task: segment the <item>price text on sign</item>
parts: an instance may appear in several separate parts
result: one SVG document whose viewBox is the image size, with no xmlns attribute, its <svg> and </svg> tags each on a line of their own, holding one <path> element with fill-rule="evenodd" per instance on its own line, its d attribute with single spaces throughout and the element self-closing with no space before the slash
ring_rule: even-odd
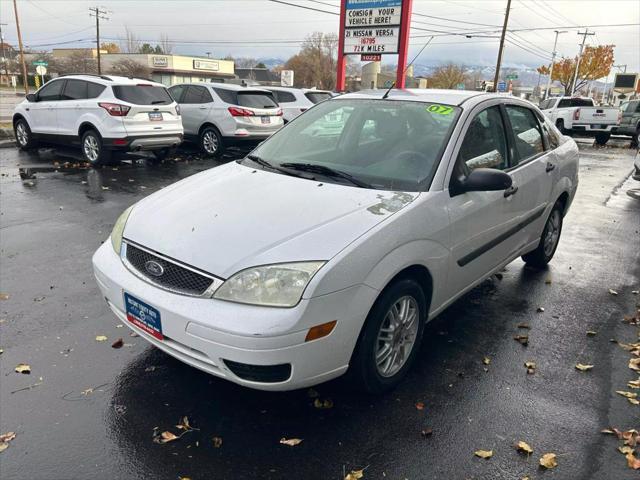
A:
<svg viewBox="0 0 640 480">
<path fill-rule="evenodd" d="M 358 28 L 345 30 L 345 40 L 344 44 L 345 54 L 382 54 L 397 53 L 398 49 L 399 31 L 399 27 L 390 27 L 388 28 Z"/>
</svg>

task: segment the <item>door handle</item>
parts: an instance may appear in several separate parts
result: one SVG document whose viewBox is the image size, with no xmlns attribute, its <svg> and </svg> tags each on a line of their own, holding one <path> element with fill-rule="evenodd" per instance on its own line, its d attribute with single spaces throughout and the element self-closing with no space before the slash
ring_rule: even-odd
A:
<svg viewBox="0 0 640 480">
<path fill-rule="evenodd" d="M 511 185 L 509 188 L 505 189 L 504 193 L 504 197 L 506 198 L 515 194 L 518 190 L 518 186 L 514 185 Z"/>
<path fill-rule="evenodd" d="M 199 108 L 199 109 L 204 110 L 208 109 L 207 108 L 206 106 L 202 106 L 200 107 Z"/>
<path fill-rule="evenodd" d="M 549 172 L 555 169 L 556 167 L 556 165 L 551 163 L 552 162 L 547 162 L 546 167 L 546 172 Z"/>
</svg>

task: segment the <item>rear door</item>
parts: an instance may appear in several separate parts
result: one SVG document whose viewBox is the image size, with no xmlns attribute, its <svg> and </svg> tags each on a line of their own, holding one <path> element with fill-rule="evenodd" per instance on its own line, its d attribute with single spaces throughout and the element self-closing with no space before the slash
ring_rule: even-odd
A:
<svg viewBox="0 0 640 480">
<path fill-rule="evenodd" d="M 519 225 L 518 208 L 512 195 L 505 196 L 505 191 L 469 192 L 455 194 L 450 188 L 448 206 L 450 225 L 452 254 L 449 281 L 450 291 L 454 293 L 460 292 L 518 253 L 526 243 L 525 235 Z M 494 105 L 477 110 L 467 124 L 452 175 L 452 185 L 456 179 L 467 177 L 475 168 L 491 168 L 506 171 L 510 169 L 510 153 L 503 115 L 499 102 L 493 101 Z"/>
<path fill-rule="evenodd" d="M 57 110 L 64 86 L 65 80 L 52 80 L 43 86 L 38 92 L 36 96 L 36 102 L 29 103 L 28 107 L 30 112 L 30 127 L 32 132 L 41 134 L 52 135 L 57 134 L 59 130 L 57 118 Z"/>
<path fill-rule="evenodd" d="M 177 113 L 174 100 L 164 87 L 147 84 L 132 84 L 130 85 L 116 85 L 112 87 L 114 95 L 117 99 L 125 103 L 130 109 L 126 116 L 121 117 L 128 136 L 142 136 L 152 134 L 182 133 L 182 121 Z"/>
<path fill-rule="evenodd" d="M 545 141 L 542 128 L 534 111 L 526 106 L 511 104 L 507 104 L 503 107 L 506 114 L 508 137 L 514 154 L 509 172 L 512 177 L 514 186 L 518 188 L 517 192 L 513 195 L 513 207 L 523 231 L 527 244 L 534 241 L 540 237 L 546 218 L 545 212 L 549 204 L 552 191 L 557 161 L 554 152 Z"/>
<path fill-rule="evenodd" d="M 88 95 L 88 86 L 87 81 L 75 79 L 68 79 L 64 88 L 57 109 L 57 118 L 59 126 L 59 134 L 67 136 L 77 135 L 76 124 L 80 114 L 81 103 L 87 99 Z"/>
<path fill-rule="evenodd" d="M 186 85 L 180 99 L 180 104 L 183 126 L 186 134 L 197 135 L 201 126 L 206 120 L 212 107 L 213 101 L 212 95 L 207 87 L 192 85 Z"/>
</svg>

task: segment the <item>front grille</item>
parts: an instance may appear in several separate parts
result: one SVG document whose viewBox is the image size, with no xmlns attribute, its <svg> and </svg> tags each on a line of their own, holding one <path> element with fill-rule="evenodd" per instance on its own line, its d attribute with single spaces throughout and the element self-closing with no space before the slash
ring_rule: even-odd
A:
<svg viewBox="0 0 640 480">
<path fill-rule="evenodd" d="M 131 266 L 144 277 L 153 283 L 166 288 L 170 290 L 190 295 L 202 295 L 213 282 L 213 279 L 183 267 L 164 258 L 153 254 L 145 250 L 138 248 L 130 243 L 126 244 L 126 259 Z M 162 273 L 156 276 L 150 274 L 147 265 L 150 260 L 162 266 Z"/>
<path fill-rule="evenodd" d="M 291 374 L 291 364 L 265 365 L 254 365 L 246 364 L 225 359 L 224 362 L 229 369 L 238 377 L 245 380 L 266 383 L 271 383 L 282 382 L 288 380 Z"/>
</svg>

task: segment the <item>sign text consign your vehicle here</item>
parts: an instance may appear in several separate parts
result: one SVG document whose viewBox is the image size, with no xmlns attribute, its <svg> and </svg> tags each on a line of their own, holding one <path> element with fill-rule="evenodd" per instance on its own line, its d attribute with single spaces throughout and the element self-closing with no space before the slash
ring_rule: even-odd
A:
<svg viewBox="0 0 640 480">
<path fill-rule="evenodd" d="M 402 0 L 346 0 L 344 54 L 393 54 L 398 53 L 398 42 L 400 34 L 400 29 L 402 4 Z"/>
</svg>

